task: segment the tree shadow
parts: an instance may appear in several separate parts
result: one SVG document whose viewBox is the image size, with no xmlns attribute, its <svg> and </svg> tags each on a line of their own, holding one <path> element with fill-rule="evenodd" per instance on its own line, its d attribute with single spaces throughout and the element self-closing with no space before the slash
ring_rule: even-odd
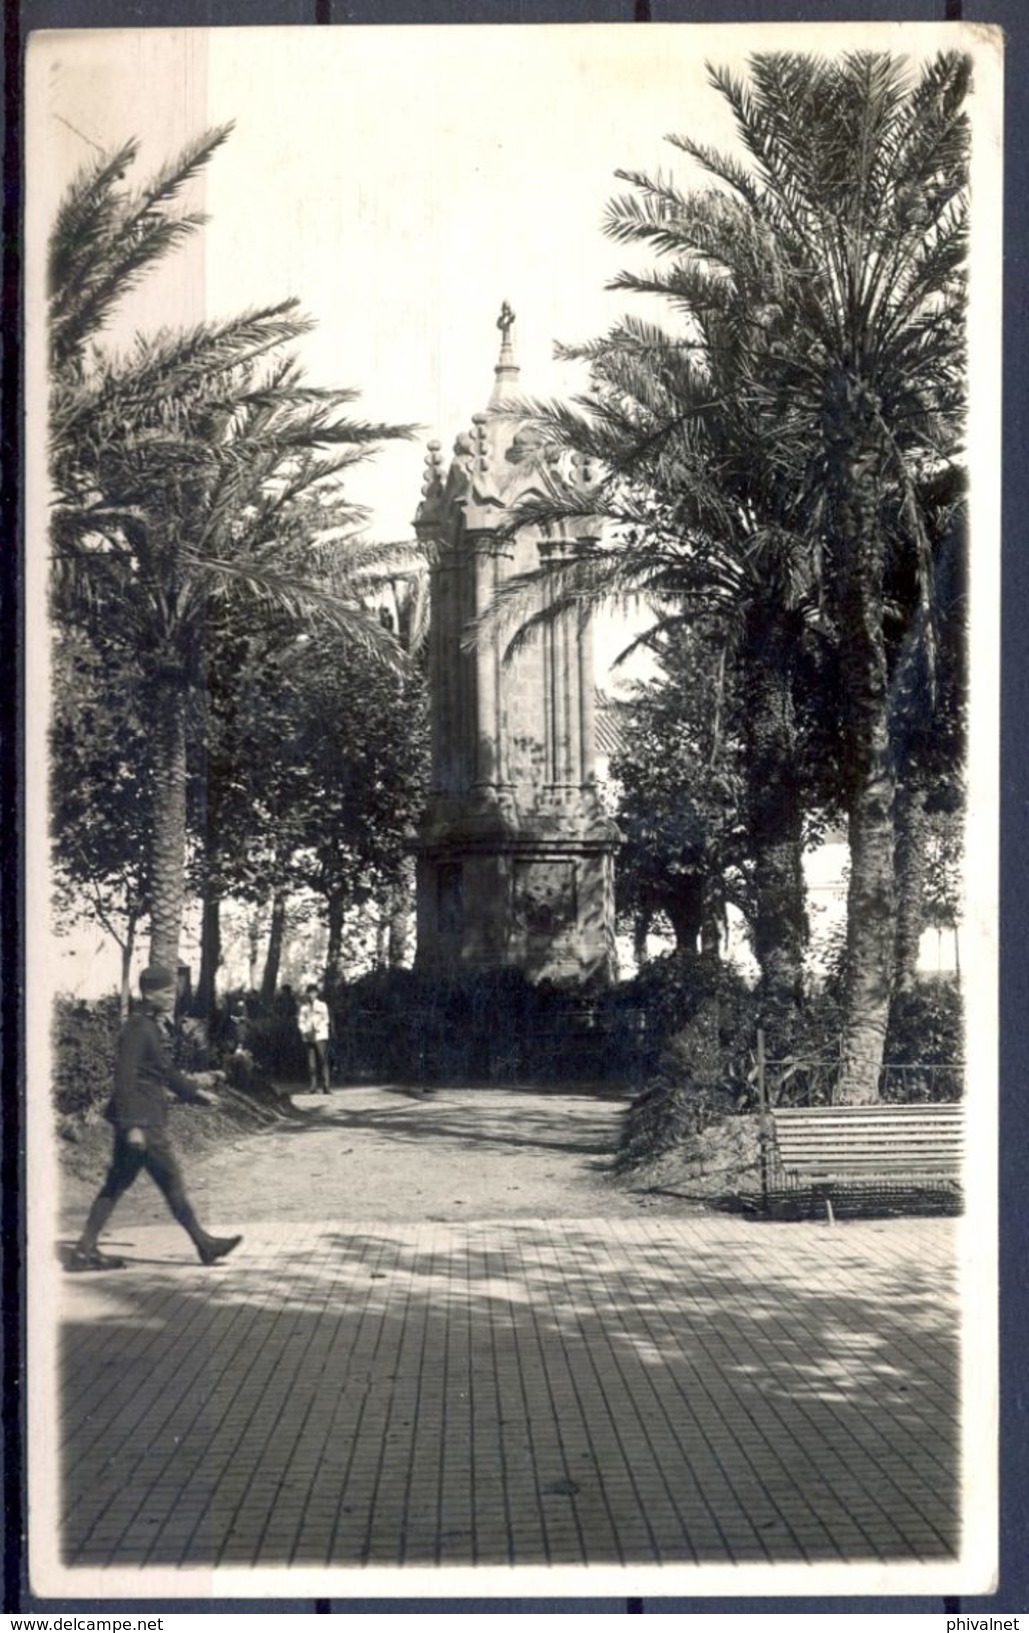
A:
<svg viewBox="0 0 1029 1633">
<path fill-rule="evenodd" d="M 397 1093 L 407 1103 L 395 1109 L 350 1109 L 335 1103 L 324 1108 L 323 1114 L 304 1123 L 291 1123 L 275 1129 L 276 1136 L 309 1137 L 326 1130 L 367 1131 L 405 1143 L 437 1142 L 462 1151 L 489 1146 L 560 1151 L 575 1155 L 614 1155 L 615 1125 L 603 1128 L 591 1138 L 569 1138 L 553 1096 L 543 1106 L 522 1100 L 505 1104 L 499 1099 L 487 1109 L 480 1103 L 463 1106 L 440 1094 L 411 1097 Z"/>
<path fill-rule="evenodd" d="M 614 1238 L 579 1226 L 315 1232 L 286 1252 L 258 1246 L 202 1285 L 171 1272 L 103 1279 L 104 1320 L 69 1324 L 62 1341 L 63 1539 L 67 1564 L 255 1565 L 480 1564 L 945 1560 L 955 1556 L 959 1540 L 956 1316 L 936 1254 L 887 1252 L 878 1236 L 784 1226 L 773 1254 L 742 1224 L 682 1258 L 688 1232 L 635 1222 Z"/>
</svg>

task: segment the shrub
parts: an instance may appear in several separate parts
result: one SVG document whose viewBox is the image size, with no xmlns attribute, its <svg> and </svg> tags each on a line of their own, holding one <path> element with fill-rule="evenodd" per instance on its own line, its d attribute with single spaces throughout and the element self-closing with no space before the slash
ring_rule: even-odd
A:
<svg viewBox="0 0 1029 1633">
<path fill-rule="evenodd" d="M 356 1077 L 387 1076 L 402 1081 L 462 1081 L 519 1071 L 523 1065 L 527 1010 L 531 1003 L 529 984 L 511 971 L 479 977 L 462 974 L 434 978 L 411 970 L 376 971 L 338 993 L 334 1005 L 334 1029 L 345 1072 Z"/>
<path fill-rule="evenodd" d="M 725 966 L 698 962 L 665 973 L 664 1003 L 658 1015 L 668 1025 L 673 1015 L 680 1021 L 663 1041 L 657 1068 L 627 1111 L 621 1135 L 617 1164 L 623 1171 L 653 1159 L 749 1105 L 751 1066 L 757 1015 L 756 998 L 739 976 Z"/>
<path fill-rule="evenodd" d="M 899 1101 L 953 1101 L 961 1098 L 963 1087 L 964 1039 L 963 1004 L 956 980 L 926 981 L 893 999 L 885 1047 L 884 1098 Z"/>
<path fill-rule="evenodd" d="M 689 1022 L 704 991 L 719 979 L 722 968 L 675 951 L 665 956 L 648 961 L 633 979 L 611 989 L 606 999 L 607 1007 L 616 1011 L 634 1010 L 645 1016 L 645 1026 L 653 1049 L 659 1052 L 665 1041 Z"/>
<path fill-rule="evenodd" d="M 92 1003 L 59 995 L 55 1003 L 53 1026 L 53 1062 L 52 1095 L 55 1108 L 61 1118 L 85 1120 L 105 1106 L 112 1092 L 115 1052 L 120 1022 L 117 996 L 112 996 Z"/>
<path fill-rule="evenodd" d="M 302 1042 L 294 1019 L 281 1013 L 259 1014 L 247 1020 L 245 1046 L 259 1067 L 271 1076 L 296 1081 L 306 1076 L 306 1061 Z"/>
<path fill-rule="evenodd" d="M 334 1025 L 343 1071 L 355 1077 L 388 1076 L 401 1081 L 567 1081 L 586 1077 L 622 1080 L 631 1075 L 638 1041 L 635 1012 L 613 1005 L 604 991 L 587 987 L 571 990 L 547 983 L 532 984 L 517 970 L 505 970 L 476 974 L 459 971 L 440 976 L 401 970 L 373 972 L 339 993 L 334 1003 Z"/>
<path fill-rule="evenodd" d="M 52 1095 L 55 1108 L 61 1118 L 86 1121 L 105 1107 L 113 1090 L 116 1050 L 121 1023 L 118 997 L 114 994 L 93 1002 L 59 995 L 54 1006 Z M 179 1069 L 189 1072 L 204 1070 L 209 1063 L 206 1031 L 200 1022 L 185 1017 L 177 1029 L 170 1053 Z"/>
<path fill-rule="evenodd" d="M 766 1083 L 771 1104 L 830 1104 L 834 1095 L 840 1057 L 840 1043 L 843 1027 L 842 990 L 835 984 L 828 984 L 814 991 L 800 1009 L 794 1008 L 787 1023 L 781 1017 L 779 1026 L 767 1027 L 765 1039 L 767 1070 Z M 759 1098 L 757 1081 L 755 1076 L 752 1099 L 755 1109 Z"/>
</svg>

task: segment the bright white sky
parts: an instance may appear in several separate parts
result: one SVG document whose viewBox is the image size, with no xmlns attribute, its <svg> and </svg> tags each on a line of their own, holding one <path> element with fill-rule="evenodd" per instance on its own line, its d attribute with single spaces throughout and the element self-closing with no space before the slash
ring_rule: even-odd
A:
<svg viewBox="0 0 1029 1633">
<path fill-rule="evenodd" d="M 734 128 L 723 100 L 707 85 L 704 62 L 736 63 L 759 45 L 830 47 L 872 42 L 872 32 L 843 27 L 586 26 L 90 31 L 38 35 L 30 52 L 30 192 L 44 220 L 75 169 L 94 152 L 138 135 L 147 175 L 207 126 L 235 120 L 236 131 L 208 168 L 204 204 L 212 219 L 201 239 L 169 261 L 125 310 L 133 324 L 192 321 L 297 296 L 319 326 L 303 348 L 312 381 L 361 389 L 360 413 L 377 420 L 415 422 L 446 451 L 488 398 L 498 343 L 496 319 L 503 298 L 516 310 L 515 348 L 527 394 L 570 394 L 582 380 L 578 371 L 552 361 L 552 343 L 594 337 L 626 309 L 626 297 L 603 286 L 624 264 L 643 265 L 640 253 L 610 242 L 600 232 L 605 203 L 622 188 L 616 168 L 669 169 L 685 181 L 689 162 L 662 140 L 672 130 L 730 147 Z M 354 472 L 353 496 L 374 506 L 373 534 L 406 538 L 419 497 L 424 446 L 415 447 L 382 449 L 375 470 Z M 885 24 L 873 30 L 881 44 L 921 52 L 941 41 L 942 29 Z"/>
</svg>

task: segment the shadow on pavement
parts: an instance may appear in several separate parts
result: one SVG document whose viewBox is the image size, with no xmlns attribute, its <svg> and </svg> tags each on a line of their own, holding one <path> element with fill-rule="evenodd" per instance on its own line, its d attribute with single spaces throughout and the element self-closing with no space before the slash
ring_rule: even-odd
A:
<svg viewBox="0 0 1029 1633">
<path fill-rule="evenodd" d="M 585 1115 L 577 1107 L 565 1123 L 560 1122 L 561 1102 L 553 1099 L 544 1106 L 525 1097 L 520 1101 L 484 1108 L 480 1103 L 463 1107 L 439 1093 L 410 1101 L 397 1109 L 349 1109 L 334 1102 L 319 1108 L 320 1114 L 300 1123 L 291 1123 L 275 1128 L 274 1135 L 295 1138 L 315 1135 L 325 1130 L 369 1131 L 404 1142 L 422 1144 L 431 1139 L 470 1149 L 486 1145 L 549 1149 L 582 1155 L 613 1154 L 617 1140 L 617 1123 L 609 1103 L 597 1109 L 584 1102 L 592 1115 Z M 595 1127 L 597 1113 L 607 1124 L 595 1137 L 584 1140 L 569 1136 L 569 1129 L 577 1124 Z"/>
<path fill-rule="evenodd" d="M 772 1254 L 743 1226 L 684 1259 L 688 1235 L 670 1226 L 600 1239 L 588 1226 L 519 1227 L 503 1233 L 321 1230 L 291 1251 L 255 1247 L 200 1284 L 172 1273 L 103 1278 L 104 1320 L 68 1325 L 61 1367 L 68 1434 L 62 1488 L 67 1564 L 327 1564 L 944 1560 L 957 1551 L 956 1317 L 938 1266 L 876 1247 L 878 1236 L 812 1238 L 812 1227 L 783 1227 Z"/>
</svg>

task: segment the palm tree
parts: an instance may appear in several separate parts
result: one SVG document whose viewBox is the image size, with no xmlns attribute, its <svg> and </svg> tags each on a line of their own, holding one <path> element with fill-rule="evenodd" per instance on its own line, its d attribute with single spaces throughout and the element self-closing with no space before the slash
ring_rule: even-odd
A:
<svg viewBox="0 0 1029 1633">
<path fill-rule="evenodd" d="M 61 207 L 51 246 L 51 453 L 55 615 L 88 624 L 109 645 L 139 654 L 152 737 L 151 957 L 175 965 L 182 919 L 186 841 L 187 731 L 192 705 L 202 688 L 208 617 L 221 598 L 243 598 L 257 614 L 268 608 L 331 624 L 387 662 L 399 662 L 397 648 L 368 611 L 353 578 L 353 533 L 364 517 L 343 495 L 340 475 L 384 438 L 410 435 L 410 428 L 357 422 L 346 414 L 355 392 L 309 388 L 282 349 L 311 327 L 292 301 L 180 333 L 138 339 L 125 357 L 85 347 L 142 270 L 201 222 L 199 215 L 165 217 L 165 208 L 226 135 L 215 131 L 136 196 L 117 185 L 136 150 L 131 143 L 75 180 Z"/>
<path fill-rule="evenodd" d="M 831 63 L 788 53 L 752 59 L 749 85 L 721 72 L 711 76 L 730 104 L 753 167 L 747 170 L 684 139 L 676 143 L 725 186 L 725 209 L 768 243 L 768 308 L 762 319 L 773 337 L 772 355 L 756 390 L 800 491 L 808 494 L 809 524 L 824 539 L 827 603 L 836 625 L 843 710 L 844 773 L 850 849 L 847 981 L 839 1097 L 849 1102 L 876 1098 L 894 974 L 894 812 L 898 772 L 890 726 L 890 680 L 883 597 L 891 558 L 906 550 L 916 562 L 919 590 L 917 633 L 931 669 L 934 643 L 930 538 L 920 491 L 928 476 L 959 460 L 964 408 L 969 59 L 942 53 L 914 76 L 896 56 L 861 53 Z M 685 246 L 685 274 L 711 255 L 710 235 L 691 234 Z M 682 215 L 689 235 L 690 206 Z"/>
<path fill-rule="evenodd" d="M 187 146 L 178 157 L 135 191 L 120 185 L 138 157 L 139 142 L 131 139 L 111 154 L 104 154 L 83 168 L 62 197 L 50 235 L 48 250 L 48 331 L 50 359 L 55 395 L 69 375 L 78 378 L 86 367 L 87 353 L 126 295 L 158 261 L 192 235 L 207 219 L 201 212 L 179 209 L 181 194 L 193 183 L 233 129 L 230 124 L 212 129 Z"/>
<path fill-rule="evenodd" d="M 643 639 L 673 640 L 684 628 L 717 630 L 724 660 L 736 671 L 745 786 L 743 815 L 753 864 L 752 935 L 762 975 L 765 1025 L 789 1034 L 801 995 L 807 932 L 803 872 L 805 774 L 796 701 L 797 671 L 818 641 L 819 613 L 813 551 L 791 508 L 791 493 L 769 461 L 745 390 L 757 342 L 741 323 L 739 295 L 715 283 L 689 338 L 673 337 L 653 325 L 626 319 L 601 341 L 562 352 L 590 363 L 592 388 L 573 405 L 523 404 L 539 441 L 538 487 L 517 506 L 512 526 L 534 525 L 545 532 L 588 516 L 606 523 L 606 543 L 507 582 L 486 618 L 515 628 L 514 642 L 528 639 L 540 621 L 608 601 L 647 606 L 657 622 Z"/>
<path fill-rule="evenodd" d="M 927 482 L 960 460 L 963 412 L 969 60 L 943 53 L 914 75 L 897 56 L 861 53 L 830 61 L 791 53 L 751 58 L 747 81 L 713 70 L 710 80 L 731 105 L 748 163 L 681 137 L 669 139 L 709 177 L 707 187 L 685 193 L 668 180 L 623 172 L 633 191 L 610 207 L 606 230 L 620 242 L 650 244 L 666 264 L 646 274 L 624 273 L 614 286 L 665 299 L 684 321 L 676 380 L 668 375 L 675 351 L 662 336 L 624 325 L 616 350 L 638 403 L 662 394 L 669 400 L 649 432 L 602 393 L 587 400 L 588 430 L 565 410 L 548 414 L 553 435 L 599 458 L 620 447 L 622 474 L 634 466 L 697 535 L 698 524 L 733 567 L 703 592 L 769 564 L 778 588 L 758 588 L 752 642 L 767 671 L 754 676 L 754 703 L 767 722 L 768 764 L 787 768 L 791 726 L 787 694 L 776 685 L 812 606 L 835 645 L 841 709 L 842 769 L 851 858 L 846 1002 L 839 1095 L 844 1101 L 876 1098 L 894 969 L 894 808 L 899 766 L 890 726 L 890 674 L 884 585 L 892 562 L 905 552 L 914 561 L 918 598 L 909 625 L 932 679 L 935 646 L 931 543 L 921 498 Z M 661 545 L 644 528 L 607 585 L 633 584 L 660 572 Z M 789 775 L 780 772 L 767 809 L 791 825 Z M 573 600 L 604 574 L 592 563 L 567 585 Z M 774 932 L 789 959 L 789 915 Z M 668 447 L 687 454 L 668 464 Z"/>
</svg>

